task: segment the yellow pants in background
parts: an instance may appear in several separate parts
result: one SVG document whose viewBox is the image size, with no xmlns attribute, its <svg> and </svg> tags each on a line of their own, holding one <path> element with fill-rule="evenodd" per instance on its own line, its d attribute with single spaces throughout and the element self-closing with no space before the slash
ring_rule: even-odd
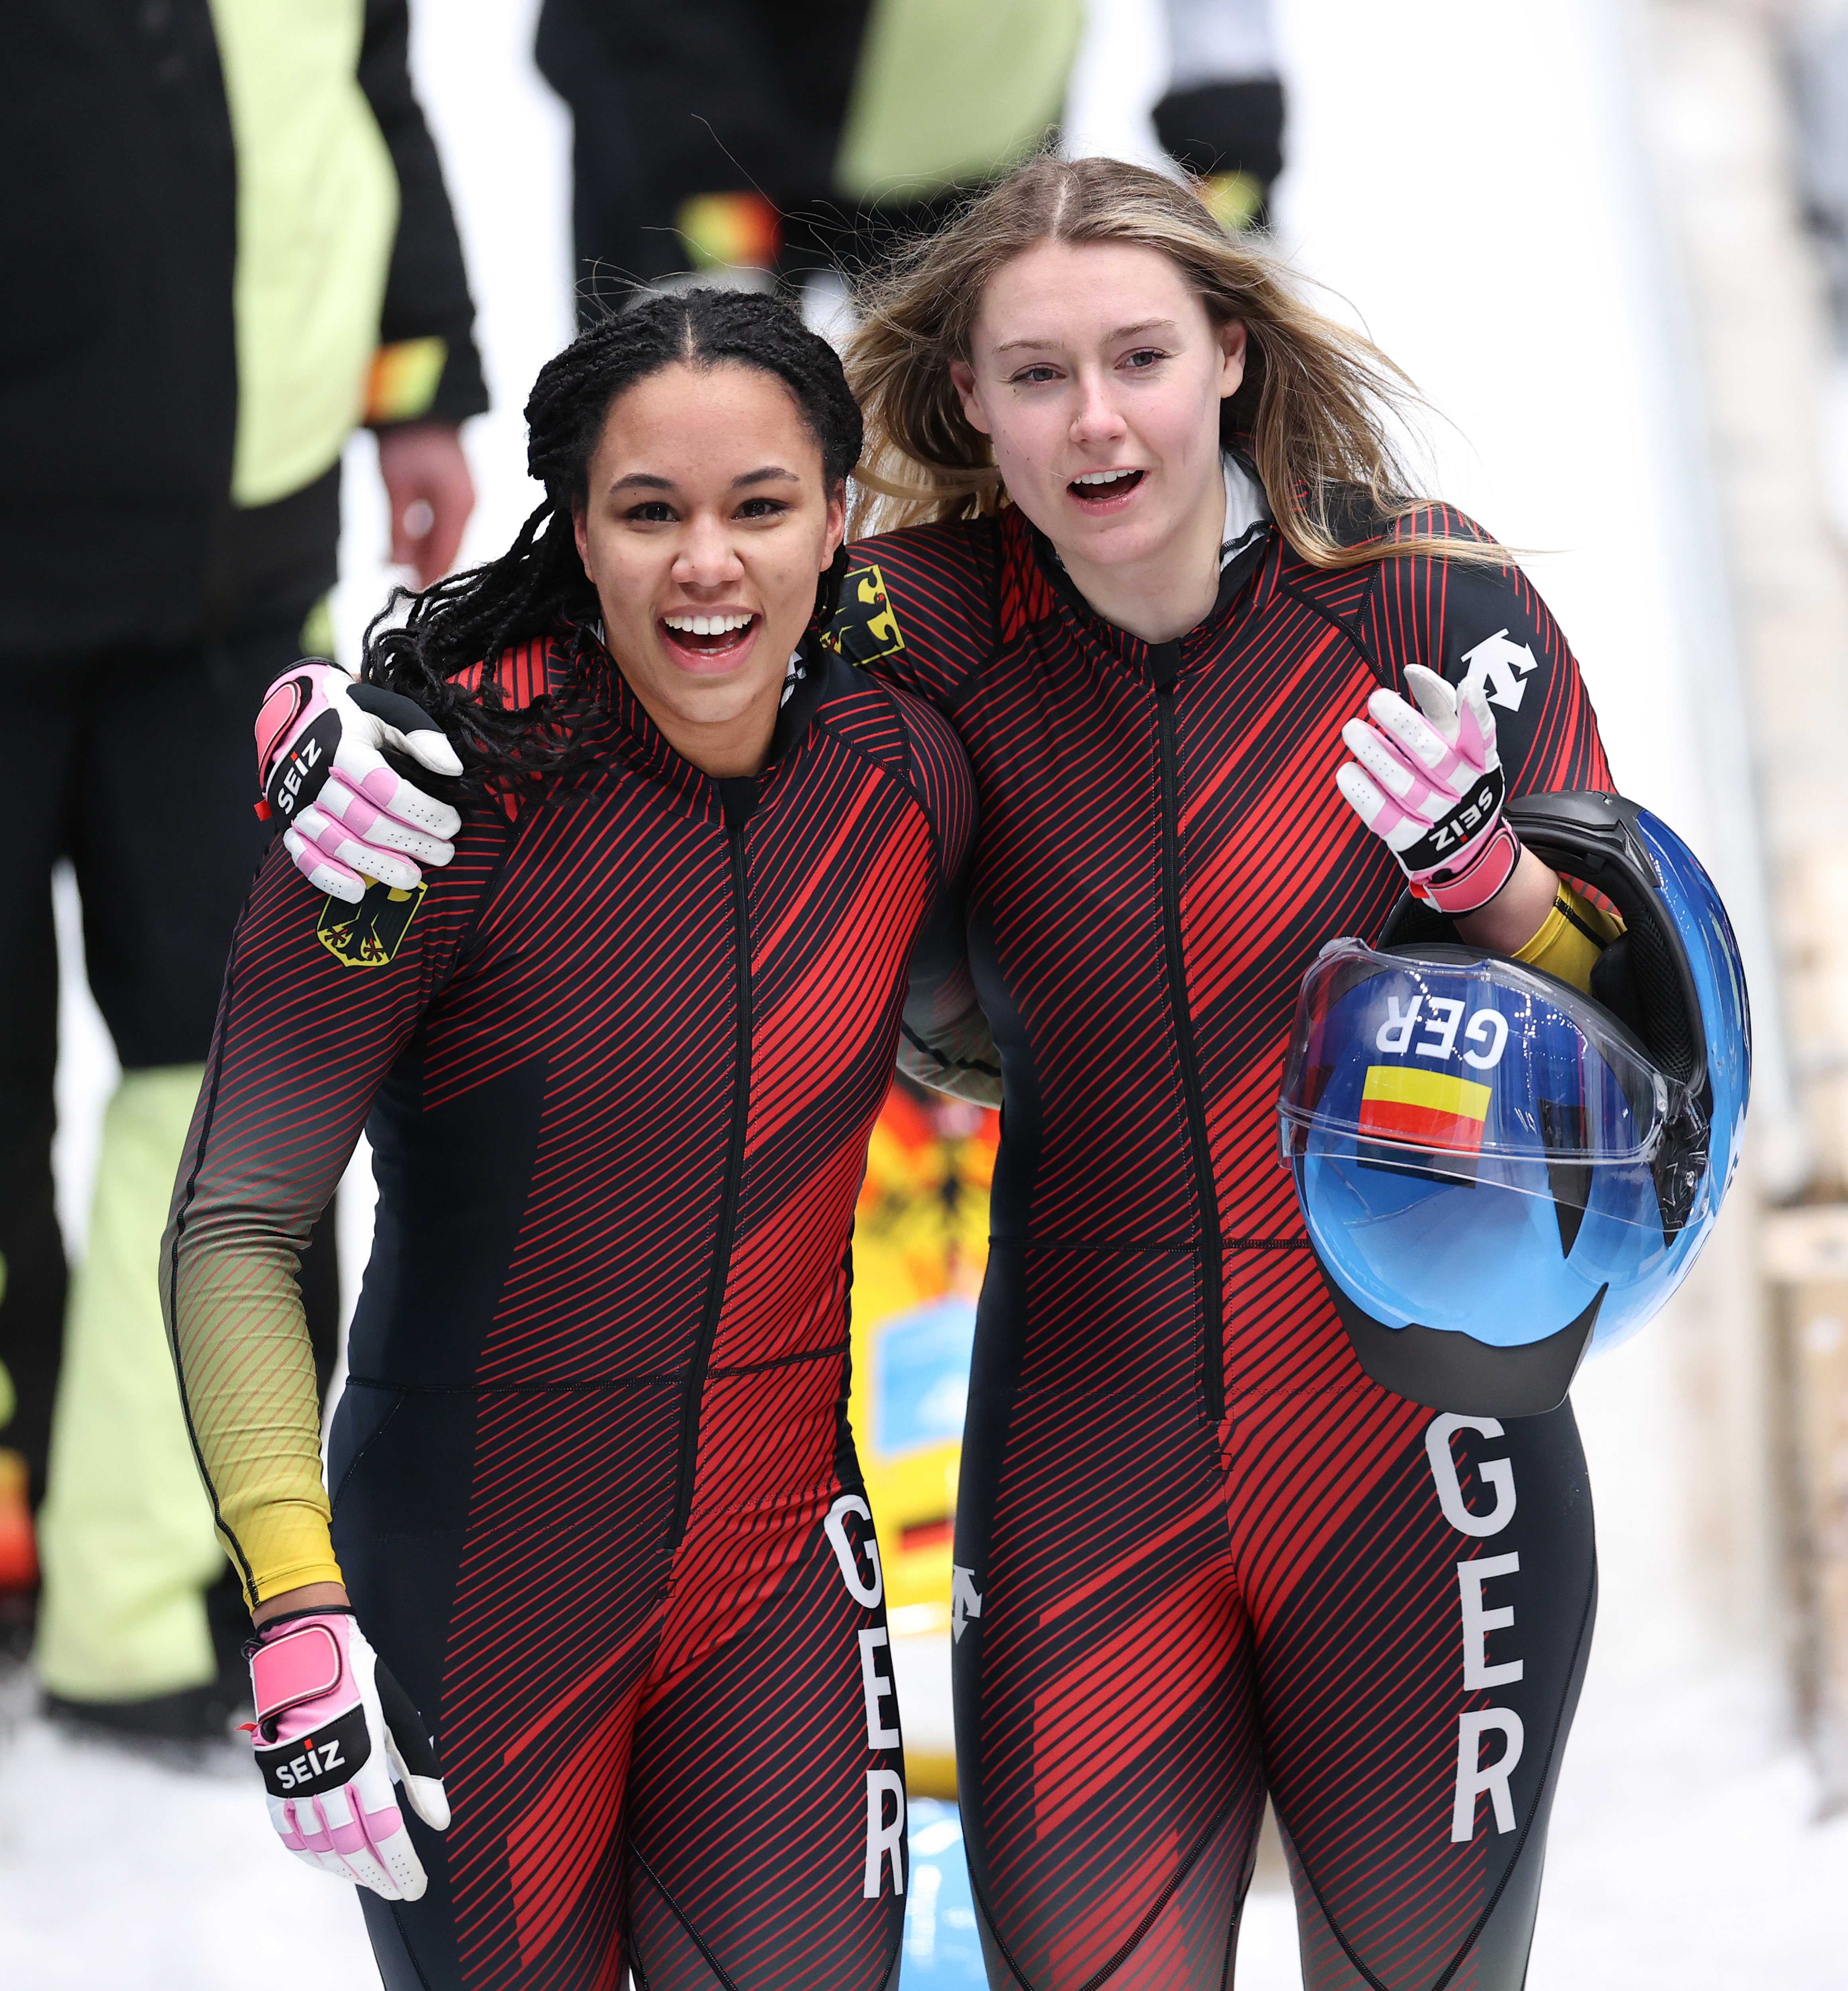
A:
<svg viewBox="0 0 1848 1991">
<path fill-rule="evenodd" d="M 87 1254 L 73 1281 L 61 1380 L 53 1418 L 46 1496 L 38 1520 L 44 1577 L 35 1660 L 44 1688 L 62 1698 L 89 1702 L 138 1700 L 209 1683 L 217 1672 L 202 1596 L 225 1565 L 183 1416 L 159 1302 L 158 1259 L 177 1170 L 203 1067 L 185 1066 L 125 1073 L 107 1110 Z"/>
</svg>

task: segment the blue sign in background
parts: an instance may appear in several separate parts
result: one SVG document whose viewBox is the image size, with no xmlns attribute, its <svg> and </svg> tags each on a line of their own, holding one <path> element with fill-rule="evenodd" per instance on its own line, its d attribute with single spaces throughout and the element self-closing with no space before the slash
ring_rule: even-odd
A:
<svg viewBox="0 0 1848 1991">
<path fill-rule="evenodd" d="M 885 1459 L 961 1439 L 975 1321 L 975 1304 L 960 1295 L 946 1295 L 881 1323 L 876 1337 L 873 1405 L 875 1441 L 880 1456 Z"/>
<path fill-rule="evenodd" d="M 910 1869 L 907 1888 L 902 1974 L 904 1991 L 957 1991 L 986 1986 L 958 1806 L 921 1798 L 913 1800 L 907 1812 Z"/>
</svg>

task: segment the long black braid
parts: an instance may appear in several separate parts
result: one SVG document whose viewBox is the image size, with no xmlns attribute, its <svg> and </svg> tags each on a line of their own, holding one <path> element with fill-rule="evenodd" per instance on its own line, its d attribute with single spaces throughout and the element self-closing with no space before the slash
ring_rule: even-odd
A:
<svg viewBox="0 0 1848 1991">
<path fill-rule="evenodd" d="M 612 402 L 631 386 L 669 364 L 746 363 L 775 376 L 789 388 L 822 454 L 825 482 L 831 490 L 846 478 L 862 448 L 862 420 L 836 352 L 784 303 L 767 294 L 703 288 L 641 295 L 584 332 L 541 369 L 526 406 L 529 471 L 547 494 L 503 556 L 416 592 L 399 589 L 367 630 L 361 676 L 423 705 L 456 744 L 468 771 L 461 792 L 477 795 L 512 778 L 559 774 L 582 758 L 574 738 L 596 699 L 598 662 L 594 645 L 577 642 L 572 672 L 563 689 L 522 708 L 507 704 L 490 670 L 475 683 L 458 682 L 458 674 L 496 660 L 512 645 L 594 622 L 598 603 L 574 545 L 573 519 L 587 503 L 589 466 Z M 410 610 L 401 622 L 392 619 L 407 600 Z"/>
</svg>

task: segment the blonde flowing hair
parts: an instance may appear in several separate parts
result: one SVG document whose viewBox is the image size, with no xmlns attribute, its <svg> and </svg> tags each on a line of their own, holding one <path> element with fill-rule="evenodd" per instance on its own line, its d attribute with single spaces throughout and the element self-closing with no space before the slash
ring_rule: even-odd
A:
<svg viewBox="0 0 1848 1991">
<path fill-rule="evenodd" d="M 963 209 L 939 230 L 903 250 L 859 291 L 861 322 L 846 349 L 846 369 L 865 417 L 866 445 L 856 472 L 851 530 L 856 536 L 913 523 L 993 516 L 1006 500 L 988 438 L 967 422 L 949 374 L 951 362 L 970 359 L 972 332 L 988 282 L 1009 260 L 1040 242 L 1135 243 L 1159 250 L 1176 264 L 1217 325 L 1242 322 L 1249 335 L 1244 380 L 1221 409 L 1221 439 L 1240 441 L 1252 457 L 1281 536 L 1307 563 L 1329 570 L 1411 552 L 1500 563 L 1506 556 L 1489 543 L 1406 531 L 1400 523 L 1429 503 L 1417 499 L 1393 434 L 1425 406 L 1408 377 L 1366 339 L 1316 311 L 1298 295 L 1289 271 L 1268 249 L 1228 237 L 1193 192 L 1144 167 L 1101 157 L 1068 161 L 1047 154 L 1034 157 Z M 1369 536 L 1354 541 L 1360 517 Z"/>
</svg>

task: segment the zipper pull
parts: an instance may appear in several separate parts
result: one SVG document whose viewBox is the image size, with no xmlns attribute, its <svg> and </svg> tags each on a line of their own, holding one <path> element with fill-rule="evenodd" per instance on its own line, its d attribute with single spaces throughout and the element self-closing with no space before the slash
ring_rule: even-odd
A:
<svg viewBox="0 0 1848 1991">
<path fill-rule="evenodd" d="M 1172 692 L 1181 667 L 1181 645 L 1178 640 L 1149 645 L 1149 665 L 1156 694 L 1162 695 Z"/>
</svg>

